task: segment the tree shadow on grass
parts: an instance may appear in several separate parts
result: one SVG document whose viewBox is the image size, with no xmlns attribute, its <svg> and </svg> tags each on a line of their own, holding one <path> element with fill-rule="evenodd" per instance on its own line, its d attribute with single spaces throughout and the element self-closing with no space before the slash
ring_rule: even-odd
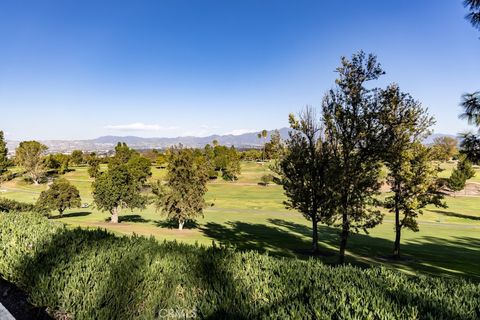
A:
<svg viewBox="0 0 480 320">
<path fill-rule="evenodd" d="M 119 223 L 123 222 L 140 223 L 147 223 L 151 221 L 151 220 L 143 218 L 141 215 L 135 214 L 131 214 L 129 215 L 119 215 Z M 104 219 L 106 222 L 110 222 L 111 221 L 111 217 L 108 217 Z"/>
<path fill-rule="evenodd" d="M 480 221 L 480 216 L 473 216 L 450 211 L 433 210 L 429 210 L 432 212 L 451 217 L 455 217 L 460 218 L 477 221 Z"/>
<path fill-rule="evenodd" d="M 58 214 L 54 216 L 51 216 L 50 219 L 61 219 L 65 218 L 80 217 L 87 216 L 91 214 L 91 212 L 87 212 L 86 211 L 82 212 L 78 212 L 66 213 L 62 215 L 62 216 Z"/>
<path fill-rule="evenodd" d="M 165 220 L 158 220 L 154 221 L 155 225 L 158 227 L 163 228 L 174 229 L 178 229 L 178 221 L 173 219 L 169 219 Z M 186 221 L 183 227 L 185 229 L 195 229 L 199 227 L 198 223 L 195 221 Z"/>
<path fill-rule="evenodd" d="M 310 248 L 310 242 L 299 235 L 290 232 L 286 232 L 276 227 L 263 224 L 256 224 L 237 221 L 232 222 L 227 222 L 226 226 L 221 224 L 210 222 L 200 228 L 205 235 L 225 245 L 231 245 L 238 249 L 243 251 L 248 250 L 254 250 L 260 252 L 267 252 L 272 255 L 277 256 L 295 256 L 294 249 Z"/>
<path fill-rule="evenodd" d="M 455 237 L 451 239 L 445 239 L 438 237 L 424 236 L 414 240 L 402 240 L 401 246 L 402 254 L 406 259 L 402 260 L 386 260 L 386 256 L 392 253 L 394 234 L 392 230 L 392 240 L 359 233 L 351 234 L 348 241 L 347 250 L 352 254 L 347 254 L 347 262 L 363 267 L 375 263 L 392 265 L 398 268 L 413 271 L 422 271 L 433 275 L 456 276 L 460 275 L 469 278 L 480 279 L 478 268 L 480 264 L 480 239 L 469 237 Z M 331 247 L 338 248 L 339 240 L 338 229 L 331 227 L 319 225 L 319 241 Z M 269 222 L 287 229 L 291 232 L 311 237 L 311 229 L 304 225 L 280 219 L 269 219 Z M 331 258 L 325 262 L 333 262 Z"/>
</svg>

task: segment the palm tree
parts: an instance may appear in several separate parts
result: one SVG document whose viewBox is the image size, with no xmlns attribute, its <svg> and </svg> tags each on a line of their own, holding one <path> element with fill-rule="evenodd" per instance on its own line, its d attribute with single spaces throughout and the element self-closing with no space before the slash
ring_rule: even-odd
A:
<svg viewBox="0 0 480 320">
<path fill-rule="evenodd" d="M 265 130 L 262 130 L 259 134 L 258 132 L 257 136 L 259 139 L 264 138 L 266 141 L 266 139 L 268 135 L 268 131 L 264 129 Z M 265 154 L 266 150 L 265 149 L 265 143 L 264 141 L 263 145 L 262 162 L 264 162 Z"/>
<path fill-rule="evenodd" d="M 464 112 L 459 115 L 459 118 L 466 119 L 468 123 L 476 126 L 480 128 L 480 91 L 472 93 L 467 93 L 462 95 L 462 101 L 460 105 L 464 108 Z M 478 3 L 480 3 L 480 0 L 477 0 Z"/>
<path fill-rule="evenodd" d="M 468 8 L 470 12 L 466 15 L 466 19 L 469 20 L 474 27 L 480 29 L 480 0 L 465 0 L 464 2 L 464 6 Z"/>
</svg>

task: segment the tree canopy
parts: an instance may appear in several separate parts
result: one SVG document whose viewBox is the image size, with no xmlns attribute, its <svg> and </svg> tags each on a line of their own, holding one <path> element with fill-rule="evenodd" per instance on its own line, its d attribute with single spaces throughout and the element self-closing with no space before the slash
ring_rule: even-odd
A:
<svg viewBox="0 0 480 320">
<path fill-rule="evenodd" d="M 180 147 L 170 149 L 167 171 L 167 181 L 164 187 L 159 180 L 153 191 L 156 196 L 156 205 L 157 209 L 161 209 L 168 218 L 177 221 L 179 229 L 183 229 L 185 222 L 194 220 L 199 216 L 203 216 L 203 210 L 206 205 L 204 198 L 207 188 L 208 175 L 204 163 L 195 157 L 193 150 Z"/>
<path fill-rule="evenodd" d="M 22 141 L 16 149 L 15 160 L 19 166 L 23 167 L 27 174 L 32 180 L 35 184 L 39 184 L 40 180 L 44 175 L 45 171 L 45 165 L 43 159 L 45 151 L 49 148 L 46 146 L 36 141 Z"/>
<path fill-rule="evenodd" d="M 378 105 L 374 95 L 375 90 L 366 88 L 367 82 L 378 79 L 384 72 L 374 55 L 367 55 L 361 51 L 350 58 L 342 57 L 340 66 L 336 69 L 338 76 L 336 83 L 336 87 L 328 92 L 323 101 L 323 114 L 326 142 L 331 151 L 331 158 L 336 184 L 332 199 L 335 203 L 336 218 L 341 222 L 341 240 L 339 254 L 341 264 L 344 260 L 347 240 L 351 231 L 366 230 L 373 227 L 383 221 L 380 211 L 371 206 L 377 203 L 376 196 L 380 187 L 379 178 L 380 170 L 379 137 L 380 128 L 378 122 Z"/>
<path fill-rule="evenodd" d="M 327 147 L 326 147 L 322 130 L 322 126 L 314 109 L 307 106 L 300 114 L 298 119 L 291 114 L 289 118 L 290 125 L 293 130 L 289 134 L 289 138 L 286 142 L 286 152 L 277 165 L 274 167 L 276 172 L 280 177 L 279 182 L 283 187 L 288 200 L 284 202 L 287 208 L 297 210 L 308 220 L 312 222 L 312 252 L 318 252 L 318 222 L 329 222 L 331 210 L 327 209 L 331 199 L 329 175 L 330 161 Z"/>
<path fill-rule="evenodd" d="M 144 209 L 146 202 L 146 197 L 141 194 L 140 190 L 140 186 L 135 176 L 131 173 L 126 164 L 121 164 L 119 165 L 111 166 L 108 171 L 98 176 L 92 185 L 94 202 L 99 210 L 111 212 L 111 223 L 118 223 L 118 216 L 122 209 L 127 208 L 131 209 L 138 208 Z"/>
<path fill-rule="evenodd" d="M 4 135 L 3 131 L 0 131 L 0 175 L 7 171 L 8 167 L 10 166 L 10 162 L 8 158 L 7 157 L 8 153 L 8 149 L 7 149 L 5 140 L 4 139 Z"/>
<path fill-rule="evenodd" d="M 382 128 L 383 146 L 383 159 L 388 170 L 387 181 L 393 194 L 386 197 L 384 204 L 386 208 L 395 215 L 395 228 L 394 257 L 400 257 L 400 244 L 402 228 L 407 228 L 414 231 L 418 231 L 417 216 L 422 213 L 422 208 L 429 204 L 443 206 L 442 196 L 439 192 L 439 185 L 437 181 L 438 168 L 432 165 L 432 150 L 422 145 L 422 141 L 430 132 L 430 128 L 434 123 L 433 118 L 429 116 L 427 110 L 417 101 L 412 98 L 409 94 L 401 92 L 398 85 L 394 84 L 380 91 L 378 98 L 381 106 L 379 117 Z M 448 151 L 442 151 L 443 156 Z"/>
<path fill-rule="evenodd" d="M 80 194 L 78 189 L 67 180 L 64 178 L 59 178 L 54 181 L 46 191 L 42 191 L 37 202 L 37 207 L 47 209 L 47 211 L 58 210 L 61 217 L 65 210 L 69 208 L 81 207 L 81 199 Z"/>
</svg>

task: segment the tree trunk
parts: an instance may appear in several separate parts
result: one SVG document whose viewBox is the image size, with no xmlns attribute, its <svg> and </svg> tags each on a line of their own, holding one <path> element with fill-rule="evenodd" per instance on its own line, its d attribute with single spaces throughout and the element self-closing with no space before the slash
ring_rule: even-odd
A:
<svg viewBox="0 0 480 320">
<path fill-rule="evenodd" d="M 62 217 L 63 215 L 64 209 L 59 209 L 59 216 Z"/>
<path fill-rule="evenodd" d="M 394 252 L 393 254 L 395 258 L 399 258 L 400 256 L 400 245 L 401 233 L 400 214 L 400 210 L 399 212 L 397 197 L 395 200 L 395 231 L 396 233 L 394 245 Z"/>
<path fill-rule="evenodd" d="M 317 253 L 318 251 L 318 223 L 316 219 L 314 219 L 316 218 L 312 219 L 312 227 L 313 231 L 312 238 L 312 251 L 313 253 Z"/>
<path fill-rule="evenodd" d="M 111 221 L 109 222 L 114 223 L 115 223 L 115 224 L 119 222 L 118 211 L 118 209 L 116 208 L 111 211 Z"/>
<path fill-rule="evenodd" d="M 346 213 L 342 213 L 342 228 L 340 245 L 339 254 L 339 262 L 340 264 L 344 264 L 345 260 L 345 251 L 347 243 L 348 236 L 349 234 L 349 230 L 348 217 Z"/>
<path fill-rule="evenodd" d="M 178 230 L 179 228 L 179 230 L 183 230 L 183 227 L 185 222 L 183 220 L 179 220 Z"/>
<path fill-rule="evenodd" d="M 401 226 L 396 226 L 396 234 L 394 246 L 394 257 L 396 258 L 400 258 L 400 248 L 401 230 Z"/>
</svg>

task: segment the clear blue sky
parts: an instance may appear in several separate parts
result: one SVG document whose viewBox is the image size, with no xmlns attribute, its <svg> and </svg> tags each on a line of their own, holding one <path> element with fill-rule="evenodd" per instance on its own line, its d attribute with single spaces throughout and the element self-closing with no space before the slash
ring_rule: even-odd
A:
<svg viewBox="0 0 480 320">
<path fill-rule="evenodd" d="M 306 103 L 319 107 L 324 92 L 332 86 L 340 56 L 349 55 L 361 49 L 376 54 L 387 73 L 377 85 L 395 82 L 424 104 L 437 119 L 435 132 L 453 134 L 468 128 L 465 122 L 457 119 L 461 93 L 480 89 L 480 33 L 463 18 L 466 13 L 461 0 L 361 1 L 322 1 L 234 0 L 97 1 L 74 0 L 36 1 L 0 0 L 0 128 L 7 132 L 7 139 L 80 139 L 108 135 L 169 136 L 237 132 L 286 127 L 289 112 L 298 112 Z"/>
</svg>

